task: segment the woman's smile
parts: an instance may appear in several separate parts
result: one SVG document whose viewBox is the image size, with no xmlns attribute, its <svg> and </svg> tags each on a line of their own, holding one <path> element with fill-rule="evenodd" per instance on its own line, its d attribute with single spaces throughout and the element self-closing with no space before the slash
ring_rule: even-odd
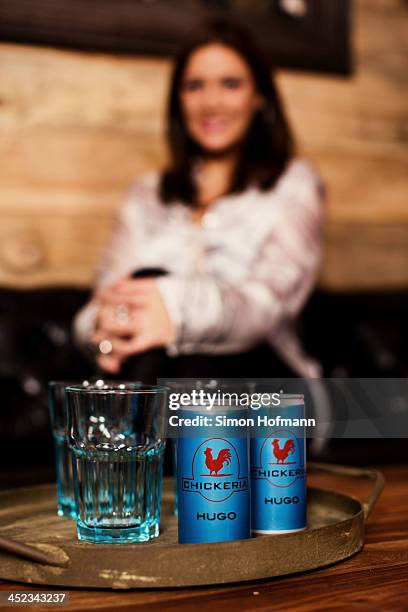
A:
<svg viewBox="0 0 408 612">
<path fill-rule="evenodd" d="M 201 120 L 203 129 L 212 132 L 219 132 L 225 130 L 228 126 L 228 119 L 224 118 L 216 117 L 207 117 Z"/>
</svg>

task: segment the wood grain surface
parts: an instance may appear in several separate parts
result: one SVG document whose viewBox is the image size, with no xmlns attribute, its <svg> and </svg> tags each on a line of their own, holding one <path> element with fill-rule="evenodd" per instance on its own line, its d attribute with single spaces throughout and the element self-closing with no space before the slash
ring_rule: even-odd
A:
<svg viewBox="0 0 408 612">
<path fill-rule="evenodd" d="M 69 603 L 62 609 L 79 611 L 92 610 L 200 610 L 239 610 L 311 612 L 318 610 L 330 610 L 341 612 L 345 610 L 401 612 L 408 610 L 408 465 L 380 467 L 386 479 L 386 486 L 367 524 L 366 543 L 363 551 L 346 561 L 321 570 L 273 580 L 221 588 L 126 592 L 89 591 L 75 590 L 69 592 Z M 355 482 L 347 478 L 336 477 L 335 483 L 337 489 L 364 499 L 370 488 L 370 483 Z M 332 488 L 334 483 L 333 477 L 314 474 L 312 484 L 318 486 Z M 1 583 L 0 590 L 36 591 L 40 589 L 9 583 Z M 29 606 L 32 610 L 45 609 Z"/>
<path fill-rule="evenodd" d="M 163 138 L 165 100 L 171 65 L 167 60 L 138 57 L 63 51 L 54 49 L 2 43 L 0 50 L 0 284 L 21 287 L 72 283 L 85 286 L 89 284 L 117 206 L 132 180 L 139 174 L 163 164 L 165 157 Z M 300 153 L 309 156 L 319 167 L 328 189 L 328 219 L 326 251 L 320 281 L 322 286 L 330 290 L 408 288 L 408 75 L 408 6 L 404 0 L 354 0 L 353 40 L 356 68 L 352 79 L 282 71 L 278 79 L 300 146 Z"/>
</svg>

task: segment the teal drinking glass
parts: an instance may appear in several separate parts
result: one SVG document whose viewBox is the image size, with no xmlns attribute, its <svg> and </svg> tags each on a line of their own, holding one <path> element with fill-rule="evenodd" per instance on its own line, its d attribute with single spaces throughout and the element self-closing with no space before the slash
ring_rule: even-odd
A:
<svg viewBox="0 0 408 612">
<path fill-rule="evenodd" d="M 165 425 L 167 396 L 166 389 L 135 384 L 106 385 L 89 387 L 73 386 L 67 388 L 69 423 L 69 439 L 73 457 L 75 494 L 77 502 L 77 531 L 79 539 L 95 543 L 126 543 L 146 541 L 159 535 L 163 464 L 165 445 Z"/>
<path fill-rule="evenodd" d="M 65 388 L 71 384 L 83 385 L 90 384 L 85 381 L 83 383 L 72 381 L 51 381 L 48 385 L 48 393 L 50 417 L 55 449 L 55 460 L 57 491 L 57 512 L 59 516 L 63 516 L 76 519 L 76 509 L 73 478 L 72 462 L 67 433 L 68 419 Z"/>
</svg>

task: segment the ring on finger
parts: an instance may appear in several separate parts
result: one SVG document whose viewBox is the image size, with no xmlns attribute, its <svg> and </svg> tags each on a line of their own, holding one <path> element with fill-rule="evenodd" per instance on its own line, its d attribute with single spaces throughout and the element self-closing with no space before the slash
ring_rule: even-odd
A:
<svg viewBox="0 0 408 612">
<path fill-rule="evenodd" d="M 107 339 L 104 339 L 99 343 L 98 348 L 101 354 L 106 355 L 110 355 L 108 354 L 112 353 L 113 347 L 111 340 Z"/>
</svg>

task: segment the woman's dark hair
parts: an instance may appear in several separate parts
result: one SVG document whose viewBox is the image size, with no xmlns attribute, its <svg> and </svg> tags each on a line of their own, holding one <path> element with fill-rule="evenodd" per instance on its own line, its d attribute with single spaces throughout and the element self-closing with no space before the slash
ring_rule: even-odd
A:
<svg viewBox="0 0 408 612">
<path fill-rule="evenodd" d="M 257 90 L 264 100 L 264 107 L 256 113 L 241 149 L 241 156 L 230 186 L 229 193 L 239 193 L 250 185 L 257 185 L 262 191 L 272 187 L 293 155 L 294 147 L 292 135 L 272 75 L 272 69 L 246 29 L 239 25 L 223 19 L 209 21 L 204 29 L 197 33 L 181 52 L 176 61 L 172 77 L 168 102 L 167 116 L 168 128 L 167 137 L 170 156 L 169 168 L 163 173 L 160 188 L 160 195 L 164 202 L 180 201 L 191 206 L 196 206 L 196 189 L 193 177 L 193 171 L 196 160 L 200 157 L 201 149 L 189 135 L 185 125 L 180 100 L 180 93 L 184 71 L 192 53 L 199 48 L 212 43 L 219 43 L 236 51 L 247 63 L 251 70 Z"/>
</svg>

